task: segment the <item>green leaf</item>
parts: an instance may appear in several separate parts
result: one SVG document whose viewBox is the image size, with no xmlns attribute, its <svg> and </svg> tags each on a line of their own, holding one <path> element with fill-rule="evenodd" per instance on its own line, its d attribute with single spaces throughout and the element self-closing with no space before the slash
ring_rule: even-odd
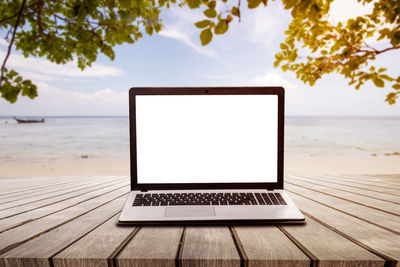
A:
<svg viewBox="0 0 400 267">
<path fill-rule="evenodd" d="M 13 78 L 19 74 L 15 71 L 13 70 L 12 70 L 10 71 L 9 71 L 7 75 L 8 75 L 9 78 Z"/>
<path fill-rule="evenodd" d="M 195 26 L 200 29 L 205 28 L 210 25 L 211 21 L 206 19 L 207 20 L 203 20 L 195 23 Z"/>
<path fill-rule="evenodd" d="M 203 12 L 204 14 L 205 15 L 209 18 L 215 18 L 217 15 L 217 13 L 215 9 L 208 9 Z"/>
<path fill-rule="evenodd" d="M 131 0 L 118 0 L 118 1 L 120 4 L 122 8 L 128 9 L 132 7 L 133 5 L 133 1 Z"/>
<path fill-rule="evenodd" d="M 386 68 L 380 68 L 378 71 L 379 73 L 383 72 L 387 70 Z"/>
<path fill-rule="evenodd" d="M 225 21 L 227 20 L 220 20 L 214 29 L 215 34 L 223 34 L 228 30 L 228 26 L 229 27 L 227 22 Z"/>
<path fill-rule="evenodd" d="M 239 8 L 234 6 L 231 11 L 231 14 L 235 16 L 240 17 L 240 12 Z"/>
<path fill-rule="evenodd" d="M 397 94 L 392 92 L 388 94 L 385 101 L 386 101 L 391 105 L 396 103 L 397 95 Z"/>
<path fill-rule="evenodd" d="M 189 0 L 187 1 L 189 8 L 193 9 L 196 8 L 198 8 L 200 5 L 200 0 Z"/>
<path fill-rule="evenodd" d="M 208 7 L 211 9 L 215 9 L 216 5 L 216 1 L 211 1 L 208 3 Z"/>
<path fill-rule="evenodd" d="M 17 83 L 21 83 L 23 79 L 21 76 L 17 76 L 19 77 L 16 77 L 14 81 Z"/>
<path fill-rule="evenodd" d="M 377 87 L 384 87 L 384 81 L 381 79 L 377 77 L 373 77 L 372 79 L 374 83 Z"/>
<path fill-rule="evenodd" d="M 208 28 L 201 31 L 200 36 L 201 44 L 204 46 L 211 42 L 213 36 L 210 28 Z"/>
<path fill-rule="evenodd" d="M 383 74 L 382 74 L 378 76 L 382 79 L 384 79 L 391 82 L 395 80 L 391 77 L 387 75 Z"/>
<path fill-rule="evenodd" d="M 287 50 L 289 48 L 288 45 L 284 44 L 286 43 L 282 43 L 281 42 L 280 47 L 282 50 Z"/>
<path fill-rule="evenodd" d="M 262 2 L 262 0 L 249 0 L 247 1 L 248 3 L 248 8 L 251 9 L 257 8 Z"/>
</svg>

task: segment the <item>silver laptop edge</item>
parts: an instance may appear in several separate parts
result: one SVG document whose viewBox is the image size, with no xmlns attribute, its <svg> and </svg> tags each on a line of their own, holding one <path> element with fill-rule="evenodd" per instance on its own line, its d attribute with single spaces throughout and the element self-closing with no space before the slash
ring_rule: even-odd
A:
<svg viewBox="0 0 400 267">
<path fill-rule="evenodd" d="M 284 109 L 284 89 L 280 87 L 207 87 L 173 88 L 164 87 L 162 88 L 132 88 L 129 95 L 130 105 L 130 139 L 131 161 L 131 191 L 120 215 L 119 222 L 125 224 L 156 224 L 160 225 L 167 224 L 228 223 L 241 224 L 285 222 L 296 223 L 303 223 L 305 219 L 303 215 L 283 189 L 283 155 Z M 276 144 L 275 155 L 266 153 L 260 155 L 275 162 L 273 166 L 268 168 L 263 165 L 259 171 L 262 175 L 257 176 L 257 173 L 249 175 L 250 183 L 247 178 L 240 180 L 242 169 L 233 164 L 231 172 L 233 183 L 218 180 L 211 182 L 206 178 L 209 173 L 204 169 L 197 177 L 195 173 L 190 173 L 190 162 L 184 165 L 189 165 L 187 172 L 191 178 L 189 183 L 185 181 L 185 170 L 176 173 L 176 178 L 162 178 L 164 168 L 168 177 L 168 164 L 159 168 L 157 159 L 168 156 L 162 152 L 158 155 L 148 141 L 146 148 L 155 155 L 154 166 L 150 160 L 143 160 L 143 145 L 138 148 L 136 139 L 139 135 L 144 143 L 141 132 L 137 130 L 136 105 L 136 96 L 205 96 L 203 95 L 222 96 L 251 96 L 268 95 L 277 96 L 276 129 Z M 132 206 L 137 195 L 150 194 L 148 195 L 194 193 L 217 193 L 258 193 L 262 194 L 277 193 L 284 199 L 285 205 L 188 205 L 146 206 Z M 260 145 L 266 148 L 274 142 Z M 178 161 L 182 162 L 186 159 L 178 157 Z M 270 176 L 269 172 L 276 174 L 275 178 Z M 200 182 L 203 174 L 206 182 Z M 249 166 L 254 163 L 249 159 Z M 143 124 L 143 118 L 139 123 Z M 138 180 L 138 168 L 140 176 Z M 170 147 L 166 146 L 165 151 Z M 140 156 L 138 162 L 138 152 Z"/>
</svg>

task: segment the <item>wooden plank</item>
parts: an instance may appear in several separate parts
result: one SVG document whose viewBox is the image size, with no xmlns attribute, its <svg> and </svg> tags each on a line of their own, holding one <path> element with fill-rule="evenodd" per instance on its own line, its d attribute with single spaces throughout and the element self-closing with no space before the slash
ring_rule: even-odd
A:
<svg viewBox="0 0 400 267">
<path fill-rule="evenodd" d="M 5 186 L 4 188 L 7 189 L 15 188 L 17 189 L 34 185 L 34 186 L 39 185 L 43 185 L 43 183 L 48 182 L 61 182 L 56 180 L 59 178 L 71 179 L 75 179 L 79 177 L 75 176 L 66 176 L 52 177 L 34 176 L 32 177 L 26 176 L 24 177 L 0 177 L 0 185 Z"/>
<path fill-rule="evenodd" d="M 102 266 L 107 267 L 110 262 L 122 248 L 131 238 L 136 233 L 137 227 L 127 226 L 122 226 L 118 225 L 118 220 L 120 213 L 119 213 L 94 230 L 56 255 L 52 257 L 53 266 L 57 267 Z"/>
<path fill-rule="evenodd" d="M 400 176 L 399 174 L 361 174 L 357 175 L 351 174 L 342 176 L 350 179 L 355 178 L 361 180 L 379 181 L 383 181 L 379 179 L 384 179 L 384 181 L 387 181 L 392 182 L 395 184 L 400 185 L 400 184 L 399 180 Z"/>
<path fill-rule="evenodd" d="M 39 208 L 59 202 L 88 192 L 93 191 L 97 189 L 120 184 L 121 186 L 126 184 L 129 182 L 115 181 L 117 182 L 112 182 L 109 184 L 94 186 L 92 187 L 94 188 L 89 188 L 85 189 L 80 192 L 78 191 L 79 192 L 74 191 L 74 192 L 61 195 L 50 198 L 46 198 L 38 201 L 28 203 L 18 206 L 3 210 L 0 210 L 0 218 L 5 218 L 16 215 Z"/>
<path fill-rule="evenodd" d="M 378 226 L 397 234 L 400 234 L 400 220 L 399 216 L 394 215 L 374 209 L 352 202 L 321 193 L 302 187 L 290 184 L 285 185 L 286 190 L 293 192 L 306 197 L 342 212 L 348 214 L 366 221 L 370 223 Z"/>
<path fill-rule="evenodd" d="M 238 226 L 233 228 L 236 237 L 238 238 L 240 246 L 243 250 L 243 254 L 246 255 L 246 261 L 249 267 L 265 266 L 278 267 L 300 266 L 309 267 L 311 262 L 310 258 L 305 255 L 287 236 L 274 225 L 267 226 Z"/>
<path fill-rule="evenodd" d="M 13 194 L 9 194 L 1 196 L 0 197 L 0 203 L 5 203 L 15 199 L 18 200 L 18 199 L 22 199 L 28 195 L 31 196 L 36 196 L 47 193 L 55 192 L 57 191 L 75 187 L 77 186 L 86 185 L 91 183 L 104 181 L 112 179 L 119 179 L 122 177 L 90 177 L 90 179 L 78 180 L 59 185 L 52 185 L 51 187 L 47 187 L 36 189 L 29 190 L 29 189 Z"/>
<path fill-rule="evenodd" d="M 378 210 L 400 216 L 400 205 L 394 203 L 381 200 L 344 191 L 326 186 L 314 184 L 297 180 L 295 181 L 287 179 L 286 184 L 291 184 L 299 186 L 330 195 L 341 198 L 345 200 L 350 201 L 355 203 L 373 208 Z"/>
<path fill-rule="evenodd" d="M 57 178 L 53 178 L 48 177 L 50 178 L 43 179 L 40 181 L 25 180 L 20 180 L 17 178 L 14 179 L 18 180 L 18 183 L 14 183 L 8 188 L 5 187 L 1 189 L 0 194 L 0 198 L 3 198 L 4 196 L 8 196 L 17 194 L 21 194 L 21 192 L 33 191 L 38 190 L 42 188 L 54 186 L 61 184 L 65 184 L 73 182 L 72 181 L 68 179 L 69 180 L 60 180 Z M 76 180 L 80 179 L 78 177 L 74 177 L 75 181 Z M 5 185 L 9 185 L 11 184 L 7 184 Z M 63 178 L 65 177 L 60 177 Z"/>
<path fill-rule="evenodd" d="M 93 177 L 74 177 L 70 179 L 63 177 L 59 178 L 55 177 L 52 177 L 56 180 L 53 182 L 44 181 L 44 186 L 43 184 L 36 186 L 35 185 L 28 182 L 24 182 L 26 183 L 23 185 L 30 184 L 25 189 L 25 187 L 21 189 L 22 188 L 15 189 L 17 190 L 8 191 L 0 193 L 0 197 L 2 198 L 7 196 L 19 194 L 23 194 L 27 192 L 35 192 L 40 191 L 44 189 L 53 187 L 54 186 L 64 185 L 71 184 L 82 181 L 85 181 L 90 179 Z M 66 181 L 61 181 L 58 179 L 66 179 Z"/>
<path fill-rule="evenodd" d="M 1 178 L 0 176 L 0 192 L 6 191 L 10 191 L 15 189 L 19 189 L 28 188 L 33 186 L 37 186 L 42 185 L 48 182 L 57 182 L 55 181 L 54 181 L 53 177 L 21 177 L 5 178 Z"/>
<path fill-rule="evenodd" d="M 349 176 L 343 175 L 338 176 L 336 175 L 324 175 L 323 178 L 330 179 L 336 179 L 338 180 L 350 182 L 359 185 L 364 185 L 373 186 L 381 190 L 385 190 L 387 192 L 392 192 L 400 189 L 400 184 L 397 183 L 387 178 L 381 177 L 382 178 L 376 177 L 375 176 L 372 180 L 372 176 L 360 175 Z"/>
<path fill-rule="evenodd" d="M 398 185 L 400 185 L 400 180 L 399 182 L 400 175 L 398 174 L 360 174 L 356 175 L 353 174 L 349 175 L 341 175 L 342 178 L 342 176 L 345 178 L 354 180 L 355 179 L 361 181 L 366 181 L 377 182 L 375 181 L 382 182 L 387 182 L 392 183 Z"/>
<path fill-rule="evenodd" d="M 33 201 L 37 201 L 41 198 L 43 199 L 72 192 L 76 192 L 84 189 L 89 188 L 93 185 L 97 185 L 107 183 L 111 181 L 119 181 L 124 180 L 121 178 L 111 178 L 113 179 L 108 179 L 96 180 L 83 184 L 78 184 L 72 187 L 64 188 L 52 191 L 48 191 L 32 193 L 26 193 L 22 195 L 14 196 L 0 200 L 0 207 L 5 207 L 7 208 L 7 205 L 12 206 L 12 205 L 17 206 L 22 203 L 18 202 L 19 201 L 29 198 Z M 3 206 L 3 204 L 7 204 L 5 205 Z"/>
<path fill-rule="evenodd" d="M 400 236 L 379 227 L 333 209 L 325 206 L 294 193 L 288 192 L 288 193 L 292 199 L 301 210 L 304 213 L 318 222 L 323 224 L 330 229 L 340 234 L 355 243 L 383 258 L 389 262 L 396 264 L 399 262 L 400 256 Z"/>
<path fill-rule="evenodd" d="M 105 181 L 101 180 L 95 180 L 77 184 L 70 186 L 61 186 L 48 191 L 47 190 L 39 192 L 33 193 L 26 193 L 23 195 L 12 197 L 3 200 L 1 205 L 0 203 L 0 211 L 3 210 L 19 206 L 24 204 L 42 200 L 50 198 L 79 190 L 83 188 L 89 188 L 93 185 L 101 184 L 108 181 L 112 181 L 115 179 L 106 179 Z"/>
<path fill-rule="evenodd" d="M 124 187 L 92 199 L 42 218 L 22 225 L 7 231 L 0 234 L 0 253 L 3 253 L 26 241 L 67 222 L 102 205 L 107 202 L 119 197 L 129 192 L 128 186 Z"/>
<path fill-rule="evenodd" d="M 167 226 L 163 227 L 142 227 L 121 252 L 115 260 L 116 266 L 123 267 L 131 267 L 135 266 L 140 267 L 151 267 L 174 266 L 180 245 L 181 237 L 183 233 L 183 227 L 178 227 Z"/>
<path fill-rule="evenodd" d="M 302 175 L 298 178 L 305 177 L 303 178 L 315 179 L 326 182 L 328 182 L 354 188 L 362 189 L 370 191 L 382 193 L 384 195 L 388 195 L 386 194 L 393 195 L 399 197 L 400 197 L 400 188 L 398 189 L 395 188 L 386 181 L 382 181 L 378 183 L 374 184 L 375 183 L 367 183 L 359 181 L 354 179 L 352 180 L 337 176 L 306 176 Z M 392 188 L 383 188 L 378 185 L 392 186 L 390 187 Z"/>
<path fill-rule="evenodd" d="M 349 182 L 325 179 L 321 178 L 318 176 L 295 176 L 291 175 L 287 177 L 290 179 L 299 179 L 304 181 L 308 181 L 314 183 L 326 185 L 346 191 L 348 191 L 359 194 L 364 195 L 372 195 L 376 198 L 390 201 L 399 204 L 400 202 L 400 190 L 390 190 L 381 189 L 371 186 L 360 185 Z M 333 179 L 335 178 L 330 178 Z"/>
<path fill-rule="evenodd" d="M 233 266 L 240 266 L 241 260 L 228 227 L 219 227 L 216 226 L 212 227 L 187 227 L 184 240 L 181 249 L 181 253 L 179 259 L 182 266 L 224 266 L 228 267 Z"/>
<path fill-rule="evenodd" d="M 283 225 L 278 227 L 284 232 L 302 248 L 316 258 L 316 265 L 321 267 L 328 266 L 343 266 L 341 267 L 364 266 L 368 267 L 377 266 L 384 266 L 385 260 L 379 257 L 322 225 L 310 218 L 306 218 L 306 223 L 303 225 Z"/>
<path fill-rule="evenodd" d="M 374 179 L 379 178 L 381 177 L 386 179 L 387 180 L 393 181 L 394 183 L 400 185 L 400 180 L 399 182 L 400 176 L 400 174 L 376 174 L 370 175 L 372 174 L 365 174 L 367 175 L 363 175 L 363 177 L 368 177 Z"/>
<path fill-rule="evenodd" d="M 15 248 L 0 256 L 1 259 L 4 266 L 51 266 L 51 257 L 58 253 L 78 239 L 100 225 L 120 211 L 123 205 L 126 200 L 127 196 L 123 196 L 109 202 L 104 205 L 82 215 L 74 220 L 67 223 Z"/>
<path fill-rule="evenodd" d="M 59 185 L 55 185 L 50 187 L 42 188 L 30 191 L 29 190 L 12 194 L 4 195 L 0 197 L 0 207 L 4 206 L 4 204 L 9 205 L 5 203 L 8 203 L 14 201 L 22 200 L 27 197 L 31 197 L 38 196 L 45 194 L 55 193 L 59 191 L 66 190 L 68 189 L 73 190 L 73 188 L 83 185 L 87 185 L 93 182 L 102 181 L 99 179 L 92 179 L 94 180 L 84 181 L 80 181 L 72 182 L 67 184 Z"/>
<path fill-rule="evenodd" d="M 103 187 L 98 189 L 94 188 L 93 191 L 71 198 L 48 205 L 35 209 L 28 211 L 15 215 L 0 220 L 0 233 L 20 225 L 43 217 L 54 213 L 68 208 L 88 200 L 98 197 L 102 195 L 123 187 L 127 187 L 128 183 L 116 183 L 118 184 Z"/>
</svg>

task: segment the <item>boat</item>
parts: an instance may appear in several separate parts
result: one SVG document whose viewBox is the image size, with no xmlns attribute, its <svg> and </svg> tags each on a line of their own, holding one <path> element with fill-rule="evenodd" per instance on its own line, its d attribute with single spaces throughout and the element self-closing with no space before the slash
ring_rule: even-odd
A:
<svg viewBox="0 0 400 267">
<path fill-rule="evenodd" d="M 25 118 L 27 119 L 17 118 L 14 116 L 13 118 L 19 123 L 44 123 L 45 121 L 45 119 L 43 118 L 39 119 Z"/>
</svg>

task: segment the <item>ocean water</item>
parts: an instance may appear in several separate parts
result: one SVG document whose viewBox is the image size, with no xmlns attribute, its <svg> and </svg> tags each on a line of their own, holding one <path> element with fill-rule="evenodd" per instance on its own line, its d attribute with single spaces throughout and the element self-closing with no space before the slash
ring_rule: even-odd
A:
<svg viewBox="0 0 400 267">
<path fill-rule="evenodd" d="M 19 124 L 10 117 L 0 117 L 0 162 L 9 161 L 38 161 L 71 160 L 85 158 L 96 160 L 129 160 L 129 120 L 127 116 L 119 117 L 46 117 L 46 123 L 28 124 Z M 400 117 L 292 117 L 288 116 L 285 123 L 285 157 L 294 157 L 334 156 L 341 157 L 399 157 L 400 147 Z"/>
<path fill-rule="evenodd" d="M 400 117 L 287 117 L 285 125 L 285 156 L 316 156 L 361 157 L 365 156 L 369 157 L 378 156 L 399 156 L 400 148 Z"/>
<path fill-rule="evenodd" d="M 80 159 L 83 155 L 91 159 L 124 160 L 129 160 L 129 118 L 125 116 L 123 117 L 45 117 L 45 123 L 20 124 L 12 119 L 0 118 L 0 161 L 26 160 L 31 161 L 54 160 L 67 160 Z"/>
</svg>

